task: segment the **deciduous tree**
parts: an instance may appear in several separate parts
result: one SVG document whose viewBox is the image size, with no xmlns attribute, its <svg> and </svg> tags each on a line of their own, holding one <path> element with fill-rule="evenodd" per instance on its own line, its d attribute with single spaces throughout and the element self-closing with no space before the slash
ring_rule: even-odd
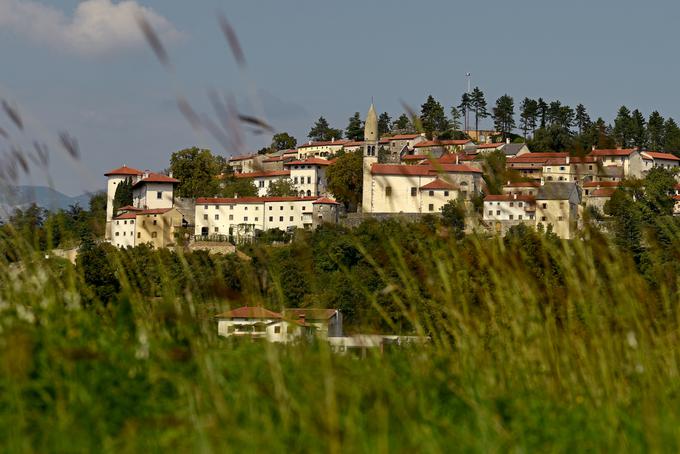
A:
<svg viewBox="0 0 680 454">
<path fill-rule="evenodd" d="M 192 198 L 201 197 L 214 197 L 219 191 L 219 185 L 218 176 L 222 170 L 223 163 L 208 150 L 195 147 L 178 151 L 172 154 L 170 161 L 170 169 L 173 173 L 173 177 L 179 179 L 180 183 L 177 186 L 175 196 Z"/>
<path fill-rule="evenodd" d="M 344 204 L 349 211 L 355 211 L 362 198 L 363 174 L 363 155 L 362 151 L 356 151 L 347 153 L 338 158 L 334 165 L 330 166 L 327 171 L 327 181 L 329 191 L 333 194 L 337 201 Z"/>
</svg>

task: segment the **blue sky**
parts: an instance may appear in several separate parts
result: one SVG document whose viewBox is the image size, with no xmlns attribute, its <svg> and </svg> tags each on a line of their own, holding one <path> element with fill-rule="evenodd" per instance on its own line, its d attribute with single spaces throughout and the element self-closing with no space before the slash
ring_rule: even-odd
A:
<svg viewBox="0 0 680 454">
<path fill-rule="evenodd" d="M 570 105 L 585 104 L 592 118 L 601 116 L 610 122 L 621 104 L 640 109 L 647 115 L 654 109 L 680 120 L 679 64 L 675 29 L 680 15 L 678 2 L 613 0 L 590 1 L 486 0 L 471 2 L 437 1 L 280 1 L 142 0 L 121 2 L 109 0 L 0 0 L 0 96 L 16 104 L 27 121 L 26 133 L 20 135 L 5 116 L 0 116 L 0 127 L 10 131 L 14 142 L 28 147 L 34 138 L 48 143 L 52 151 L 50 174 L 56 188 L 71 195 L 104 187 L 103 172 L 123 164 L 154 170 L 166 169 L 171 152 L 195 144 L 225 155 L 236 150 L 224 150 L 207 135 L 194 132 L 175 107 L 176 94 L 184 94 L 200 112 L 213 113 L 206 95 L 210 88 L 235 97 L 243 112 L 262 113 L 277 130 L 290 132 L 302 142 L 314 120 L 323 114 L 334 127 L 344 128 L 353 111 L 366 112 L 372 95 L 379 111 L 388 111 L 394 118 L 402 112 L 400 99 L 417 108 L 430 93 L 450 110 L 465 89 L 465 72 L 472 72 L 473 85 L 480 85 L 490 104 L 507 92 L 517 103 L 525 96 L 559 100 Z M 142 9 L 162 37 L 176 71 L 163 70 L 138 32 L 132 12 Z M 245 73 L 238 68 L 219 29 L 215 11 L 223 11 L 238 34 L 248 64 Z M 60 151 L 56 138 L 65 129 L 78 139 L 83 157 L 76 163 Z M 261 148 L 271 137 L 246 135 L 248 149 Z M 37 172 L 23 182 L 45 185 L 45 176 Z"/>
</svg>

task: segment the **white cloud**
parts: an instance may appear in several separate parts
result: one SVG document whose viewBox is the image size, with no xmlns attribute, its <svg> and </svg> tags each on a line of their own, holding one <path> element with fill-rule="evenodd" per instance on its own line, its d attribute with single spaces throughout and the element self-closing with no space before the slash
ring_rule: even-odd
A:
<svg viewBox="0 0 680 454">
<path fill-rule="evenodd" d="M 140 5 L 135 0 L 125 0 L 115 4 L 110 0 L 83 0 L 76 8 L 71 18 L 62 11 L 32 0 L 0 0 L 0 28 L 9 29 L 16 33 L 27 37 L 41 44 L 46 44 L 62 50 L 88 56 L 104 54 L 119 50 L 132 48 L 144 45 L 144 39 L 136 22 L 137 14 L 143 14 L 158 34 L 163 42 L 171 42 L 181 38 L 182 34 L 168 20 L 151 9 Z"/>
</svg>

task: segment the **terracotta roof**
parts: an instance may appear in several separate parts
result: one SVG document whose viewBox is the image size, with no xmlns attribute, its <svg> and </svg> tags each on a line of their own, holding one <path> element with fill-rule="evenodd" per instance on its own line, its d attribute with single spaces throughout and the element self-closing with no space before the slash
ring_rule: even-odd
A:
<svg viewBox="0 0 680 454">
<path fill-rule="evenodd" d="M 389 138 L 380 138 L 378 143 L 381 144 L 388 144 L 390 140 Z"/>
<path fill-rule="evenodd" d="M 147 183 L 179 183 L 180 181 L 174 178 L 165 175 L 154 173 L 149 173 L 147 177 L 139 180 L 132 186 L 135 187 Z"/>
<path fill-rule="evenodd" d="M 412 134 L 399 134 L 389 137 L 385 137 L 384 139 L 389 141 L 400 140 L 411 140 L 421 136 L 420 134 L 416 133 Z"/>
<path fill-rule="evenodd" d="M 680 201 L 680 195 L 675 195 L 674 194 L 673 199 L 676 201 Z"/>
<path fill-rule="evenodd" d="M 549 159 L 554 158 L 562 158 L 570 155 L 566 152 L 530 152 L 522 155 L 513 157 L 511 158 L 507 158 L 506 162 L 509 164 L 518 163 L 540 163 L 545 162 Z"/>
<path fill-rule="evenodd" d="M 505 142 L 501 142 L 497 143 L 489 143 L 479 144 L 478 143 L 477 148 L 485 149 L 492 148 L 498 148 L 503 146 L 504 144 L 505 146 Z"/>
<path fill-rule="evenodd" d="M 266 319 L 281 319 L 283 318 L 282 314 L 265 309 L 261 307 L 253 307 L 246 306 L 235 309 L 214 316 L 217 318 L 243 318 Z"/>
<path fill-rule="evenodd" d="M 118 208 L 118 211 L 143 211 L 143 209 L 135 207 L 131 205 L 128 205 Z"/>
<path fill-rule="evenodd" d="M 418 154 L 414 154 L 412 155 L 404 155 L 401 159 L 404 161 L 410 161 L 428 159 L 429 157 L 428 155 Z"/>
<path fill-rule="evenodd" d="M 567 163 L 567 157 L 550 158 L 545 161 L 544 165 L 568 165 L 573 164 L 596 163 L 597 159 L 593 156 L 586 156 L 582 157 L 576 156 L 569 156 L 569 163 Z"/>
<path fill-rule="evenodd" d="M 330 165 L 333 163 L 330 161 L 325 159 L 319 158 L 310 158 L 303 160 L 291 161 L 284 163 L 285 166 L 294 165 Z"/>
<path fill-rule="evenodd" d="M 526 195 L 504 194 L 500 194 L 498 195 L 488 195 L 484 198 L 484 202 L 499 201 L 504 201 L 511 202 L 516 201 L 535 202 L 535 196 Z"/>
<path fill-rule="evenodd" d="M 289 176 L 291 171 L 287 170 L 272 170 L 270 171 L 262 171 L 243 173 L 239 173 L 233 174 L 237 178 L 249 178 L 266 177 Z"/>
<path fill-rule="evenodd" d="M 359 146 L 363 146 L 365 142 L 361 141 L 349 141 L 344 144 L 344 147 L 350 147 Z"/>
<path fill-rule="evenodd" d="M 275 162 L 277 162 L 283 160 L 283 156 L 271 156 L 273 157 L 269 157 L 263 160 L 264 163 Z"/>
<path fill-rule="evenodd" d="M 438 178 L 437 178 L 431 182 L 421 186 L 420 190 L 444 190 L 457 189 L 457 186 L 449 182 L 444 181 Z"/>
<path fill-rule="evenodd" d="M 634 149 L 597 149 L 590 152 L 588 156 L 628 156 L 638 150 Z"/>
<path fill-rule="evenodd" d="M 138 212 L 135 214 L 142 215 L 146 215 L 163 214 L 172 210 L 173 208 L 171 207 L 169 208 L 149 209 Z"/>
<path fill-rule="evenodd" d="M 462 164 L 445 164 L 434 166 L 432 164 L 412 166 L 414 165 L 385 164 L 373 164 L 371 167 L 371 174 L 388 175 L 394 175 L 419 176 L 431 175 L 439 173 L 482 173 L 481 170 Z"/>
<path fill-rule="evenodd" d="M 126 213 L 119 215 L 112 218 L 114 220 L 133 219 L 137 218 L 136 217 L 136 213 Z"/>
<path fill-rule="evenodd" d="M 618 187 L 621 183 L 617 181 L 591 181 L 583 183 L 583 187 L 585 188 L 596 187 Z"/>
<path fill-rule="evenodd" d="M 106 176 L 115 176 L 119 175 L 128 176 L 135 176 L 142 175 L 143 171 L 128 167 L 124 165 L 124 166 L 118 168 L 110 171 L 104 174 Z"/>
<path fill-rule="evenodd" d="M 255 158 L 257 155 L 252 154 L 250 155 L 243 155 L 231 157 L 229 160 L 229 162 L 246 160 L 249 159 Z"/>
<path fill-rule="evenodd" d="M 338 145 L 343 146 L 347 143 L 352 141 L 344 139 L 336 139 L 338 140 L 330 141 L 324 141 L 310 142 L 300 145 L 298 145 L 298 149 L 301 148 L 314 147 L 323 146 L 327 146 Z"/>
<path fill-rule="evenodd" d="M 301 318 L 304 314 L 305 318 L 305 321 L 312 320 L 327 320 L 334 316 L 338 312 L 336 309 L 316 308 L 286 308 L 283 312 L 283 316 L 290 318 Z"/>
<path fill-rule="evenodd" d="M 614 193 L 617 190 L 614 188 L 604 188 L 600 189 L 597 189 L 590 193 L 590 197 L 611 197 Z"/>
<path fill-rule="evenodd" d="M 283 197 L 249 197 L 227 198 L 219 198 L 201 197 L 196 199 L 196 204 L 226 204 L 249 203 L 281 202 L 310 201 L 318 200 L 318 197 L 314 196 L 297 197 L 293 196 L 285 196 Z"/>
<path fill-rule="evenodd" d="M 323 197 L 314 201 L 313 204 L 328 204 L 339 205 L 339 203 L 332 199 L 324 197 Z"/>
<path fill-rule="evenodd" d="M 680 158 L 674 155 L 669 153 L 657 152 L 650 151 L 646 151 L 642 153 L 644 158 L 644 154 L 654 159 L 669 160 L 676 161 L 680 161 Z"/>
<path fill-rule="evenodd" d="M 504 187 L 512 188 L 525 187 L 538 187 L 540 186 L 540 182 L 532 181 L 522 181 L 520 182 L 508 182 Z"/>
<path fill-rule="evenodd" d="M 296 154 L 297 156 L 297 150 L 295 149 L 290 149 L 285 151 L 282 153 L 282 157 L 284 155 Z"/>
</svg>

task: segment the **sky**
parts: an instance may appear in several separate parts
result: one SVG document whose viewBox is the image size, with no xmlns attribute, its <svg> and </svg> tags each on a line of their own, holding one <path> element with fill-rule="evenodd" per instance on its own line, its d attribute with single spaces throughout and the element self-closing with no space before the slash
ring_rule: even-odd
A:
<svg viewBox="0 0 680 454">
<path fill-rule="evenodd" d="M 217 118 L 207 95 L 211 90 L 234 99 L 241 112 L 263 117 L 278 131 L 287 131 L 303 143 L 312 124 L 322 114 L 333 127 L 344 128 L 354 111 L 365 115 L 373 97 L 378 112 L 387 111 L 394 119 L 403 113 L 402 102 L 418 109 L 430 93 L 450 111 L 466 88 L 465 73 L 471 72 L 472 85 L 482 88 L 490 105 L 502 94 L 514 96 L 516 107 L 524 97 L 556 99 L 573 106 L 583 102 L 591 117 L 612 121 L 620 105 L 680 119 L 680 60 L 677 55 L 680 2 L 652 0 L 645 2 L 626 0 L 479 0 L 472 2 L 447 1 L 305 0 L 192 1 L 180 0 L 0 0 L 0 97 L 16 108 L 25 123 L 22 132 L 0 111 L 0 128 L 10 133 L 7 140 L 0 137 L 0 154 L 18 146 L 29 150 L 34 140 L 46 144 L 50 150 L 49 171 L 34 170 L 20 181 L 26 184 L 51 185 L 70 196 L 105 188 L 105 171 L 124 165 L 158 172 L 168 167 L 171 153 L 194 145 L 226 156 L 257 150 L 271 141 L 271 134 L 256 135 L 243 130 L 245 145 L 242 150 L 227 149 L 205 132 L 194 130 L 177 108 L 177 96 L 186 97 L 197 112 Z M 169 55 L 172 70 L 165 69 L 155 57 L 135 22 L 141 13 L 153 27 Z M 218 25 L 218 11 L 223 13 L 236 32 L 246 60 L 245 69 L 237 64 Z M 75 160 L 58 145 L 62 130 L 77 138 L 81 157 Z"/>
</svg>

